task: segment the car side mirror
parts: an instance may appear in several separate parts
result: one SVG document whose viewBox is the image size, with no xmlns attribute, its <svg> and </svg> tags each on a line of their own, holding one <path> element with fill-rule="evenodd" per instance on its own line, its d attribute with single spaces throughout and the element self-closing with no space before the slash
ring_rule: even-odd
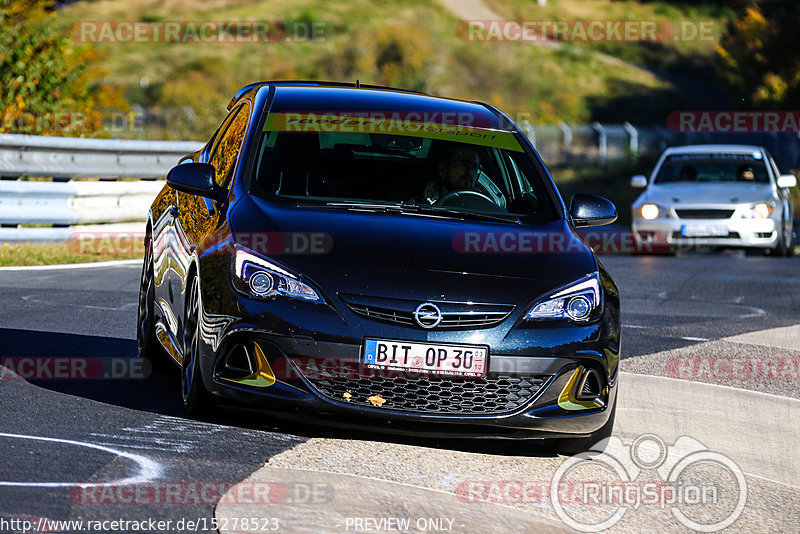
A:
<svg viewBox="0 0 800 534">
<path fill-rule="evenodd" d="M 215 199 L 219 196 L 219 189 L 215 182 L 215 169 L 213 165 L 206 163 L 198 163 L 192 162 L 190 163 L 180 164 L 172 168 L 167 174 L 166 181 L 169 186 L 179 191 Z"/>
<path fill-rule="evenodd" d="M 618 214 L 615 205 L 605 198 L 600 196 L 585 194 L 577 194 L 572 197 L 569 211 L 576 227 L 600 226 L 612 223 L 617 219 Z"/>
<path fill-rule="evenodd" d="M 796 187 L 797 183 L 797 179 L 794 175 L 790 174 L 786 174 L 778 176 L 777 185 L 780 188 L 789 188 Z"/>
<path fill-rule="evenodd" d="M 630 184 L 632 188 L 643 189 L 647 187 L 648 183 L 647 177 L 643 175 L 636 175 L 632 177 Z"/>
</svg>

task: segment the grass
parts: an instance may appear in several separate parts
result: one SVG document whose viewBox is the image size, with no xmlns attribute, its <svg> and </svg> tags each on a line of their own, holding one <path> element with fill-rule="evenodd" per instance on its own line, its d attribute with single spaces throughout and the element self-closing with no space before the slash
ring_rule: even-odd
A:
<svg viewBox="0 0 800 534">
<path fill-rule="evenodd" d="M 290 3 L 274 0 L 210 0 L 201 4 L 187 0 L 120 2 L 116 0 L 86 0 L 71 4 L 59 12 L 59 23 L 66 27 L 82 21 L 278 21 L 288 24 L 324 23 L 323 40 L 273 43 L 156 43 L 146 42 L 98 43 L 107 80 L 122 86 L 129 102 L 162 113 L 163 123 L 144 133 L 149 138 L 182 139 L 206 139 L 221 120 L 226 105 L 234 91 L 246 83 L 266 79 L 314 79 L 353 80 L 401 87 L 494 104 L 511 115 L 527 113 L 532 123 L 585 123 L 597 117 L 596 109 L 610 106 L 619 121 L 637 121 L 636 111 L 683 109 L 681 99 L 694 91 L 677 91 L 674 80 L 662 77 L 649 68 L 648 62 L 664 54 L 684 60 L 691 51 L 702 65 L 704 57 L 693 43 L 667 43 L 654 53 L 639 45 L 611 43 L 552 47 L 511 42 L 478 42 L 465 40 L 457 34 L 459 20 L 440 3 L 421 0 L 376 2 L 368 0 L 300 0 Z M 530 0 L 489 1 L 493 8 L 505 17 L 540 20 L 544 18 L 589 19 L 639 18 L 648 20 L 669 18 L 687 19 L 694 15 L 724 20 L 726 14 L 690 7 L 669 7 L 664 3 L 600 0 L 550 0 L 543 12 Z M 631 95 L 646 102 L 631 112 L 624 102 Z M 676 52 L 678 46 L 690 46 L 686 54 Z M 191 115 L 185 112 L 186 105 L 193 108 Z"/>
<path fill-rule="evenodd" d="M 143 248 L 140 242 L 120 247 L 108 242 L 99 242 L 79 244 L 74 242 L 58 243 L 35 244 L 25 243 L 17 244 L 3 243 L 0 247 L 0 266 L 25 266 L 88 263 L 117 260 L 138 259 L 143 258 Z"/>
</svg>

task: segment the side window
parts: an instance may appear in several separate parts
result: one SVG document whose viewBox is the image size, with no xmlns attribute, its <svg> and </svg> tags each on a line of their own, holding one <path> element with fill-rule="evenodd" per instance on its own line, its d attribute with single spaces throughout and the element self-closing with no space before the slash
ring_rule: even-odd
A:
<svg viewBox="0 0 800 534">
<path fill-rule="evenodd" d="M 249 105 L 245 104 L 234 111 L 235 115 L 230 122 L 214 148 L 209 163 L 215 167 L 216 171 L 215 181 L 218 185 L 223 186 L 227 183 L 234 168 L 238 158 L 243 138 L 246 132 L 249 116 Z"/>
</svg>

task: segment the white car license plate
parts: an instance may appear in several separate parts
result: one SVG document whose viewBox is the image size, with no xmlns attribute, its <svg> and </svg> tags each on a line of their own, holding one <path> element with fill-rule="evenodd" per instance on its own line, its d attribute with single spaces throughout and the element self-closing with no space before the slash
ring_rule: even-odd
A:
<svg viewBox="0 0 800 534">
<path fill-rule="evenodd" d="M 365 339 L 362 355 L 363 364 L 368 368 L 408 372 L 417 375 L 432 375 L 458 377 L 483 377 L 487 375 L 488 359 L 488 346 L 417 343 L 393 340 Z"/>
<path fill-rule="evenodd" d="M 729 228 L 725 225 L 683 225 L 681 229 L 681 235 L 685 237 L 714 237 L 727 236 L 729 233 Z"/>
</svg>

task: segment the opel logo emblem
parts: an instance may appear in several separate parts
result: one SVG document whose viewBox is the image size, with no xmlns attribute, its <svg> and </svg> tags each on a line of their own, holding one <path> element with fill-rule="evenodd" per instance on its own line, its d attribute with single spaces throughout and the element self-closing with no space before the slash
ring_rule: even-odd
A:
<svg viewBox="0 0 800 534">
<path fill-rule="evenodd" d="M 424 328 L 429 329 L 434 328 L 440 324 L 443 318 L 441 310 L 434 304 L 429 302 L 419 305 L 414 312 L 414 318 L 418 325 Z"/>
</svg>

